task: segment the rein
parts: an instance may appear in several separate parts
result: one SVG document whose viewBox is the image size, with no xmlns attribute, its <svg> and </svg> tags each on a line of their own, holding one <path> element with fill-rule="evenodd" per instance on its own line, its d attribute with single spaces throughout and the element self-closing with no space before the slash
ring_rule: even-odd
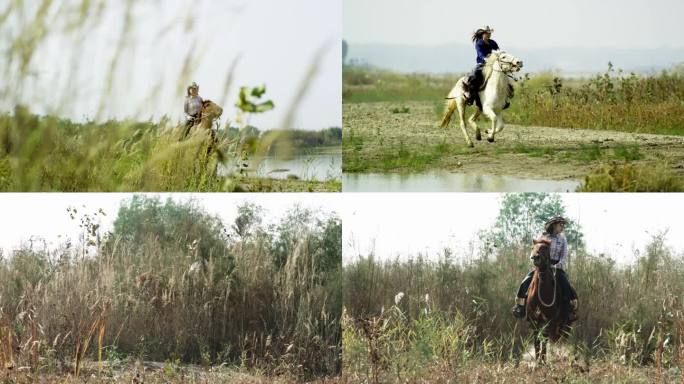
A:
<svg viewBox="0 0 684 384">
<path fill-rule="evenodd" d="M 492 63 L 491 66 L 491 70 L 494 71 L 504 73 L 509 77 L 517 81 L 513 75 L 512 74 L 512 70 L 506 70 L 508 71 L 502 70 L 498 70 L 494 67 L 494 63 Z M 514 62 L 510 61 L 504 61 L 499 57 L 497 57 L 496 61 L 500 64 L 507 64 L 511 65 L 512 68 Z"/>
<path fill-rule="evenodd" d="M 538 299 L 543 306 L 548 308 L 554 306 L 556 299 L 556 287 L 557 283 L 556 278 L 556 270 L 554 267 L 553 270 L 552 274 L 553 280 L 553 298 L 550 304 L 545 303 L 541 297 L 541 290 L 539 286 L 537 290 L 537 295 Z M 541 275 L 540 273 L 538 276 L 540 282 L 540 284 L 542 280 Z"/>
</svg>

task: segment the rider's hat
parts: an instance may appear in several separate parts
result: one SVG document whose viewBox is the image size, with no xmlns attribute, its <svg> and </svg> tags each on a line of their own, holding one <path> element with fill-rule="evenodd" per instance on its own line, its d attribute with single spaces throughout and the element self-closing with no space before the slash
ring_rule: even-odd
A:
<svg viewBox="0 0 684 384">
<path fill-rule="evenodd" d="M 481 29 L 485 32 L 489 33 L 493 33 L 494 31 L 494 29 L 490 28 L 490 25 L 489 27 L 488 25 Z"/>
<path fill-rule="evenodd" d="M 551 228 L 554 224 L 562 222 L 563 223 L 567 223 L 566 219 L 561 216 L 555 216 L 546 221 L 545 225 L 544 223 L 544 228 L 547 233 L 550 233 Z"/>
<path fill-rule="evenodd" d="M 186 92 L 187 90 L 187 95 L 190 96 L 190 90 L 193 89 L 198 89 L 199 87 L 196 82 L 193 82 L 192 84 L 188 86 Z"/>
</svg>

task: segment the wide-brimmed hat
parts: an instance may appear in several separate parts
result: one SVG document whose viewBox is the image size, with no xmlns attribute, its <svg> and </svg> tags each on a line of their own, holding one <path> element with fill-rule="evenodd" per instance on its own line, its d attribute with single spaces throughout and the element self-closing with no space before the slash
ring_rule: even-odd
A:
<svg viewBox="0 0 684 384">
<path fill-rule="evenodd" d="M 487 25 L 483 28 L 481 30 L 488 33 L 493 33 L 494 31 L 494 29 Z"/>
<path fill-rule="evenodd" d="M 558 223 L 562 222 L 563 223 L 567 223 L 567 220 L 561 216 L 554 216 L 546 221 L 544 225 L 544 228 L 547 233 L 550 232 L 551 227 L 555 224 Z"/>
</svg>

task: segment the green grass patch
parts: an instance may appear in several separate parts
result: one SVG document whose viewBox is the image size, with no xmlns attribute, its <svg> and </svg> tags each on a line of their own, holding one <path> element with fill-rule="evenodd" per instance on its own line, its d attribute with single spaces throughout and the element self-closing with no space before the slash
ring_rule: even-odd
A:
<svg viewBox="0 0 684 384">
<path fill-rule="evenodd" d="M 344 66 L 343 71 L 343 102 L 355 103 L 385 101 L 399 102 L 404 101 L 427 101 L 439 99 L 443 101 L 446 92 L 453 87 L 459 76 L 451 74 L 447 75 L 419 74 L 400 74 L 385 70 L 351 66 Z"/>
<path fill-rule="evenodd" d="M 582 161 L 589 162 L 595 161 L 601 158 L 603 154 L 603 152 L 599 144 L 592 144 L 588 145 L 584 144 L 581 144 L 579 150 L 573 153 L 573 157 L 577 159 Z"/>
<path fill-rule="evenodd" d="M 432 166 L 440 162 L 444 156 L 450 152 L 450 146 L 445 142 L 440 143 L 426 149 L 426 151 L 418 151 L 408 147 L 405 143 L 401 142 L 398 149 L 391 149 L 381 154 L 381 166 L 384 171 L 393 170 L 398 170 L 423 171 Z"/>
<path fill-rule="evenodd" d="M 613 149 L 614 156 L 623 160 L 630 161 L 640 160 L 644 158 L 644 155 L 640 151 L 638 145 L 632 145 L 630 146 L 620 146 Z"/>
<path fill-rule="evenodd" d="M 396 107 L 390 110 L 394 114 L 410 113 L 410 108 L 405 106 L 401 107 Z"/>
<path fill-rule="evenodd" d="M 659 164 L 637 165 L 629 163 L 620 164 L 616 163 L 602 166 L 593 172 L 586 176 L 584 181 L 578 191 L 585 192 L 680 192 L 684 191 L 684 183 L 680 177 L 674 173 L 664 164 Z"/>
</svg>

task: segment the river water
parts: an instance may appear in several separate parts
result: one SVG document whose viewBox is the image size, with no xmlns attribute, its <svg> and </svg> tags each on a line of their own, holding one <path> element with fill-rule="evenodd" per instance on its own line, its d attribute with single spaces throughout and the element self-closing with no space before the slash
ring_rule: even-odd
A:
<svg viewBox="0 0 684 384">
<path fill-rule="evenodd" d="M 227 174 L 238 171 L 241 167 L 243 172 L 250 176 L 279 179 L 294 178 L 305 180 L 316 180 L 320 181 L 333 180 L 340 180 L 342 173 L 341 169 L 342 165 L 342 157 L 340 148 L 319 148 L 311 150 L 307 150 L 302 153 L 291 156 L 284 156 L 270 155 L 262 159 L 258 164 L 249 160 L 237 165 L 231 169 L 227 167 L 223 166 L 219 172 L 221 174 Z"/>
<path fill-rule="evenodd" d="M 546 180 L 530 179 L 507 176 L 480 174 L 452 173 L 444 171 L 436 171 L 427 173 L 409 174 L 345 173 L 342 179 L 344 192 L 472 192 L 574 192 L 580 185 L 580 180 Z"/>
</svg>

